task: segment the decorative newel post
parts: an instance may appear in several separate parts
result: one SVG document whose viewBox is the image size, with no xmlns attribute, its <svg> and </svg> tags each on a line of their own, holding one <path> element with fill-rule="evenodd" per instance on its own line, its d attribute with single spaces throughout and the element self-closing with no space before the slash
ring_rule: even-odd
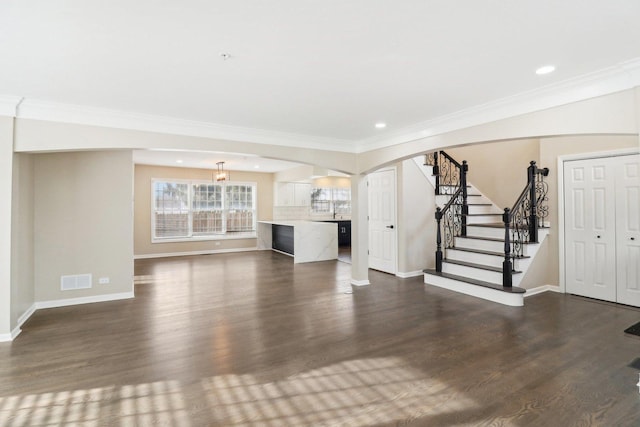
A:
<svg viewBox="0 0 640 427">
<path fill-rule="evenodd" d="M 511 253 L 510 230 L 510 221 L 511 221 L 509 208 L 504 208 L 503 220 L 505 227 L 505 239 L 504 246 L 505 258 L 503 262 L 503 287 L 512 287 L 512 270 Z"/>
<path fill-rule="evenodd" d="M 529 195 L 530 200 L 529 223 L 529 241 L 533 243 L 538 243 L 538 231 L 537 208 L 536 185 L 536 177 L 537 167 L 535 161 L 531 161 L 529 166 L 527 170 L 528 175 Z"/>
<path fill-rule="evenodd" d="M 435 176 L 435 193 L 436 195 L 440 195 L 440 181 L 439 160 L 439 153 L 437 150 L 434 154 L 433 176 Z"/>
<path fill-rule="evenodd" d="M 436 262 L 436 272 L 442 272 L 442 266 L 443 254 L 442 249 L 441 222 L 442 216 L 441 207 L 436 208 L 435 218 L 437 222 L 437 239 Z"/>
<path fill-rule="evenodd" d="M 461 236 L 467 236 L 467 216 L 469 212 L 468 204 L 467 199 L 467 177 L 468 165 L 466 159 L 462 162 L 460 183 L 462 190 L 462 195 L 463 201 L 462 206 L 461 229 Z"/>
</svg>

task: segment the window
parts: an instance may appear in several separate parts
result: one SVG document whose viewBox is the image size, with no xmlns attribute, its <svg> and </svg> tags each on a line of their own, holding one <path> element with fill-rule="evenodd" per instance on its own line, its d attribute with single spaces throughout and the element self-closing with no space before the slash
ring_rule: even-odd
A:
<svg viewBox="0 0 640 427">
<path fill-rule="evenodd" d="M 351 190 L 348 188 L 335 187 L 337 188 L 320 187 L 316 187 L 311 189 L 311 212 L 318 214 L 351 214 Z"/>
<path fill-rule="evenodd" d="M 254 195 L 253 186 L 249 185 L 242 185 L 234 184 L 226 186 L 226 196 L 227 204 L 226 209 L 227 227 L 227 231 L 236 231 L 240 232 L 247 231 L 255 231 L 254 208 Z"/>
<path fill-rule="evenodd" d="M 164 182 L 157 182 L 154 186 L 154 197 L 155 207 L 154 211 L 155 227 L 155 237 L 161 238 L 172 237 L 183 237 L 188 236 L 189 230 L 189 221 L 188 184 Z"/>
<path fill-rule="evenodd" d="M 207 182 L 153 180 L 152 185 L 153 193 L 152 208 L 153 212 L 152 231 L 153 240 L 180 240 L 233 237 L 246 237 L 246 233 L 254 233 L 256 229 L 256 183 L 239 183 L 229 182 L 222 184 Z"/>
<path fill-rule="evenodd" d="M 223 209 L 222 186 L 214 184 L 192 184 L 193 191 L 192 204 L 192 231 L 193 235 L 203 235 L 224 233 L 223 216 Z"/>
</svg>

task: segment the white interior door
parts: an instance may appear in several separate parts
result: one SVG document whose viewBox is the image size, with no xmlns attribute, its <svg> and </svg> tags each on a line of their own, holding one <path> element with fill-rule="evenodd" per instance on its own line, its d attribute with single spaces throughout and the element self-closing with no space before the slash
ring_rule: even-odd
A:
<svg viewBox="0 0 640 427">
<path fill-rule="evenodd" d="M 617 237 L 616 243 L 617 249 L 617 302 L 629 305 L 640 306 L 640 163 L 640 154 L 620 157 L 620 162 L 616 169 L 616 215 Z"/>
<path fill-rule="evenodd" d="M 378 270 L 393 274 L 397 273 L 396 258 L 397 254 L 396 245 L 396 187 L 395 170 L 386 170 L 377 172 L 368 175 L 368 196 L 369 204 L 368 208 L 369 220 L 369 267 Z"/>
<path fill-rule="evenodd" d="M 564 162 L 565 227 L 566 290 L 570 293 L 610 301 L 616 301 L 616 274 L 615 185 L 615 172 L 613 158 L 583 160 Z"/>
<path fill-rule="evenodd" d="M 569 293 L 636 306 L 640 306 L 640 155 L 635 155 L 564 162 L 565 208 L 565 230 L 566 288 Z"/>
</svg>

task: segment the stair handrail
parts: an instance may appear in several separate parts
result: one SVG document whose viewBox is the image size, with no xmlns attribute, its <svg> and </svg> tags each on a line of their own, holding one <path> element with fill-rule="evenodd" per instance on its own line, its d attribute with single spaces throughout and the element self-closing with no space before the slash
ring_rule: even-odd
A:
<svg viewBox="0 0 640 427">
<path fill-rule="evenodd" d="M 456 201 L 460 202 L 462 197 L 462 187 L 459 187 L 442 209 L 439 207 L 436 208 L 435 217 L 437 225 L 436 240 L 436 272 L 442 272 L 442 264 L 444 256 L 443 249 L 443 239 L 442 234 L 443 226 L 442 221 L 444 217 L 444 249 L 454 248 L 455 242 L 455 237 L 461 236 L 462 228 L 462 221 L 460 220 L 462 215 L 462 203 L 455 203 Z"/>
<path fill-rule="evenodd" d="M 442 264 L 444 257 L 444 250 L 455 247 L 455 237 L 467 236 L 467 216 L 469 212 L 468 203 L 467 179 L 468 165 L 466 160 L 459 162 L 444 151 L 441 150 L 425 154 L 424 165 L 433 167 L 433 174 L 435 178 L 435 195 L 447 195 L 451 196 L 443 208 L 437 207 L 435 215 L 437 224 L 436 247 L 436 271 L 442 272 Z M 444 249 L 443 244 L 443 227 L 444 229 Z"/>
<path fill-rule="evenodd" d="M 535 161 L 531 161 L 527 171 L 527 184 L 511 209 L 505 207 L 503 215 L 503 221 L 505 230 L 503 272 L 503 287 L 512 287 L 512 274 L 514 270 L 515 261 L 524 256 L 524 245 L 528 243 L 538 243 L 538 229 L 544 226 L 544 219 L 548 214 L 548 207 L 545 202 L 548 201 L 548 187 L 544 179 L 550 173 L 548 168 L 538 168 Z"/>
<path fill-rule="evenodd" d="M 426 152 L 424 166 L 432 166 L 432 173 L 435 178 L 435 195 L 451 195 L 456 191 L 458 187 L 466 186 L 466 175 L 468 171 L 468 166 L 465 160 L 460 163 L 443 150 L 427 153 Z"/>
</svg>

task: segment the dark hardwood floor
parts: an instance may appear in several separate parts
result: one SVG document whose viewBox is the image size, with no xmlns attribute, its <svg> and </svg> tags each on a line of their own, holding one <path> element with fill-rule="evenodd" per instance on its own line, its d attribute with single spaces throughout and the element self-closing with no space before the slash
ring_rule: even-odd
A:
<svg viewBox="0 0 640 427">
<path fill-rule="evenodd" d="M 24 326 L 22 334 L 12 343 L 0 343 L 0 426 L 116 425 L 220 426 L 377 426 L 398 425 L 439 426 L 640 426 L 639 370 L 627 366 L 640 356 L 640 339 L 624 335 L 623 329 L 640 320 L 640 310 L 562 294 L 546 293 L 527 298 L 524 308 L 507 307 L 424 285 L 421 278 L 403 279 L 371 271 L 372 286 L 353 288 L 349 285 L 350 264 L 334 261 L 294 265 L 290 257 L 269 251 L 136 261 L 136 299 L 37 311 Z"/>
</svg>

